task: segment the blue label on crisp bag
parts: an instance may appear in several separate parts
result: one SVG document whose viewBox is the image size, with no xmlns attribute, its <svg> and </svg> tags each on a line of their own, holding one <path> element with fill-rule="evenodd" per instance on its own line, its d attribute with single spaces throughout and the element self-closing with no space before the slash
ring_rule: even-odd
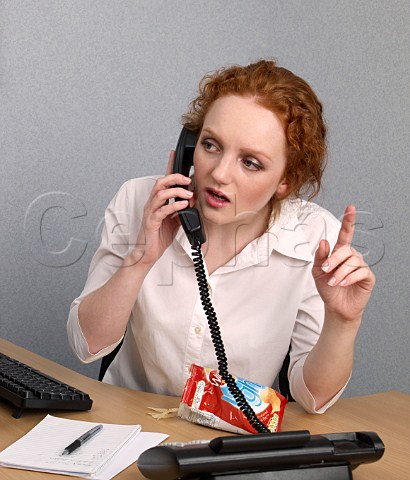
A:
<svg viewBox="0 0 410 480">
<path fill-rule="evenodd" d="M 260 395 L 261 390 L 265 389 L 266 387 L 256 383 L 239 378 L 237 378 L 236 381 L 237 387 L 241 390 L 249 404 L 255 409 L 263 405 Z M 222 399 L 231 404 L 237 406 L 236 401 L 232 395 L 229 391 L 228 386 L 225 384 L 220 386 L 221 390 L 223 394 Z"/>
</svg>

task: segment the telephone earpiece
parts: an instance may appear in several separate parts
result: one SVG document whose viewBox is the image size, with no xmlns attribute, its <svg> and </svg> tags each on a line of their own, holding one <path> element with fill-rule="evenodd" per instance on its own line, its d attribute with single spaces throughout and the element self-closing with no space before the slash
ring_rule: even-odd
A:
<svg viewBox="0 0 410 480">
<path fill-rule="evenodd" d="M 188 130 L 184 126 L 179 137 L 175 153 L 173 173 L 180 173 L 185 176 L 189 176 L 190 169 L 193 164 L 193 157 L 197 139 L 199 133 Z M 198 210 L 189 206 L 186 209 L 179 211 L 179 217 L 183 228 L 192 246 L 198 241 L 200 245 L 206 241 L 206 237 L 202 227 L 201 221 Z"/>
</svg>

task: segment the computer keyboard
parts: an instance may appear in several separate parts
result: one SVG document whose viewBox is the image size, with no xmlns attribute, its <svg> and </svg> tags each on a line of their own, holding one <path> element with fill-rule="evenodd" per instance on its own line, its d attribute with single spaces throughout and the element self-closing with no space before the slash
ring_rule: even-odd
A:
<svg viewBox="0 0 410 480">
<path fill-rule="evenodd" d="M 87 410 L 91 409 L 92 401 L 89 395 L 69 385 L 47 375 L 19 361 L 0 352 L 0 397 L 4 398 L 12 403 L 17 407 L 12 416 L 19 419 L 24 409 L 67 410 Z"/>
</svg>

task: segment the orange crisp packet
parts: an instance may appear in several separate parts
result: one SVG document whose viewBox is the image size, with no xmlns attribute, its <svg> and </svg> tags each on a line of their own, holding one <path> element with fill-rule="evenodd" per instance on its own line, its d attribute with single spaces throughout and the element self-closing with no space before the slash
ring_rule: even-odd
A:
<svg viewBox="0 0 410 480">
<path fill-rule="evenodd" d="M 257 432 L 249 423 L 242 411 L 238 407 L 234 398 L 229 391 L 227 385 L 217 370 L 202 367 L 194 364 L 191 367 L 188 379 L 186 383 L 179 407 L 178 414 L 183 419 L 210 427 L 231 432 L 244 434 Z M 242 392 L 258 418 L 271 432 L 279 432 L 287 399 L 273 389 L 241 378 L 236 378 L 237 386 Z"/>
</svg>

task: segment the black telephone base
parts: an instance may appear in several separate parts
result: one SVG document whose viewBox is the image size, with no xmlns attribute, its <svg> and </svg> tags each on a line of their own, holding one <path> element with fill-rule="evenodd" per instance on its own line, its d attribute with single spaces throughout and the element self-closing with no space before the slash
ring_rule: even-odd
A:
<svg viewBox="0 0 410 480">
<path fill-rule="evenodd" d="M 221 474 L 213 476 L 202 476 L 197 480 L 352 480 L 353 478 L 351 468 L 349 465 L 326 465 L 320 466 L 277 471 L 238 473 L 239 474 L 230 473 L 225 475 Z"/>
</svg>

